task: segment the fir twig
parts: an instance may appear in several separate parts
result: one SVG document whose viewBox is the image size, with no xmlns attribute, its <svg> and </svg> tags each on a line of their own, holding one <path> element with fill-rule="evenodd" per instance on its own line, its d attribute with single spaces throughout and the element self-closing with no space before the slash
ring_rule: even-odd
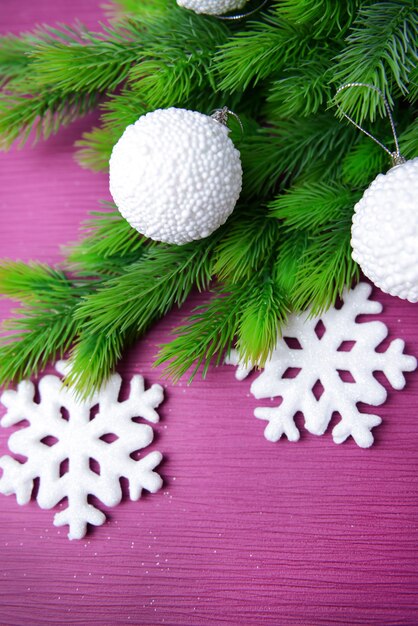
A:
<svg viewBox="0 0 418 626">
<path fill-rule="evenodd" d="M 353 206 L 378 171 L 385 171 L 384 154 L 354 128 L 338 120 L 331 96 L 342 82 L 368 82 L 381 88 L 394 106 L 401 151 L 408 159 L 418 154 L 418 137 L 411 104 L 417 99 L 417 16 L 415 0 L 351 1 L 340 3 L 329 0 L 276 0 L 251 20 L 231 25 L 179 8 L 174 0 L 117 0 L 120 11 L 102 33 L 91 33 L 81 26 L 46 28 L 20 38 L 10 36 L 0 39 L 0 140 L 5 148 L 34 129 L 43 138 L 95 105 L 103 94 L 100 126 L 85 134 L 79 143 L 78 161 L 94 170 L 107 169 L 111 149 L 126 128 L 146 112 L 164 106 L 177 106 L 207 112 L 226 105 L 241 116 L 244 124 L 243 140 L 230 132 L 236 146 L 240 149 L 244 171 L 244 185 L 240 204 L 223 228 L 209 238 L 180 247 L 155 244 L 137 235 L 112 207 L 95 214 L 81 241 L 70 249 L 67 266 L 78 278 L 39 265 L 7 264 L 0 271 L 0 290 L 23 301 L 23 316 L 10 324 L 12 332 L 0 345 L 0 383 L 26 376 L 72 346 L 73 370 L 68 380 L 85 396 L 98 387 L 113 369 L 124 348 L 149 328 L 151 323 L 175 305 L 181 305 L 194 286 L 204 290 L 215 277 L 219 282 L 211 300 L 180 327 L 178 336 L 161 351 L 157 362 L 168 362 L 167 371 L 176 378 L 189 370 L 206 372 L 210 362 L 219 363 L 235 341 L 243 359 L 261 364 L 268 357 L 290 310 L 301 311 L 311 306 L 314 315 L 333 303 L 346 287 L 358 278 L 358 266 L 351 260 L 350 231 Z M 370 122 L 384 110 L 374 91 L 348 90 L 341 94 L 343 109 L 357 118 L 368 117 Z M 373 132 L 387 143 L 387 119 L 374 121 Z"/>
<path fill-rule="evenodd" d="M 244 138 L 242 149 L 242 157 L 246 179 L 245 183 L 247 192 L 260 196 L 267 196 L 279 183 L 284 184 L 302 174 L 306 174 L 312 169 L 322 168 L 322 178 L 328 176 L 337 169 L 340 161 L 354 141 L 356 136 L 351 127 L 341 124 L 329 111 L 313 116 L 274 121 L 272 127 L 259 129 L 258 133 Z"/>
<path fill-rule="evenodd" d="M 296 311 L 303 311 L 310 307 L 312 316 L 318 315 L 336 302 L 338 298 L 342 296 L 344 289 L 352 286 L 353 282 L 359 280 L 359 267 L 353 260 L 351 256 L 351 247 L 350 243 L 351 233 L 347 223 L 343 221 L 339 224 L 335 225 L 332 231 L 318 234 L 308 240 L 307 246 L 298 266 L 295 279 L 295 285 L 292 296 L 292 301 Z"/>
<path fill-rule="evenodd" d="M 60 271 L 38 264 L 27 265 L 21 262 L 5 262 L 0 267 L 0 292 L 5 296 L 21 301 L 25 305 L 19 310 L 20 316 L 3 324 L 5 334 L 0 341 L 0 386 L 35 374 L 46 366 L 51 360 L 62 357 L 74 340 L 77 330 L 77 325 L 73 314 L 80 297 L 92 292 L 96 286 L 94 282 L 78 281 L 72 282 Z"/>
<path fill-rule="evenodd" d="M 277 242 L 279 234 L 278 222 L 266 219 L 266 211 L 261 207 L 252 204 L 247 210 L 236 209 L 226 226 L 225 233 L 214 252 L 214 260 L 212 270 L 219 280 L 237 283 L 244 279 L 248 279 L 254 274 L 270 255 L 273 248 Z"/>
<path fill-rule="evenodd" d="M 346 187 L 337 183 L 314 182 L 310 181 L 298 184 L 292 187 L 285 193 L 280 195 L 269 204 L 270 215 L 283 221 L 281 227 L 284 231 L 295 230 L 305 230 L 314 235 L 339 223 L 344 219 L 348 222 L 351 216 L 355 202 L 359 199 L 359 194 L 353 192 L 352 188 Z"/>
<path fill-rule="evenodd" d="M 147 25 L 146 39 L 147 47 L 147 58 L 132 68 L 129 77 L 130 88 L 152 109 L 158 107 L 177 106 L 188 101 L 193 93 L 200 92 L 204 89 L 215 92 L 218 88 L 214 77 L 213 64 L 213 49 L 227 40 L 227 27 L 221 22 L 214 20 L 208 20 L 201 16 L 177 7 L 170 11 L 164 19 L 151 21 Z"/>
<path fill-rule="evenodd" d="M 358 9 L 361 4 L 361 0 L 347 0 L 344 2 L 336 2 L 333 0 L 281 0 L 276 9 L 277 13 L 292 22 L 299 25 L 303 24 L 308 26 L 318 35 L 325 37 L 330 36 L 335 31 L 343 32 L 348 28 Z"/>
<path fill-rule="evenodd" d="M 32 51 L 34 42 L 37 40 L 35 36 L 25 35 L 18 36 L 12 35 L 0 37 L 0 87 L 4 86 L 7 82 L 25 73 L 29 61 L 28 54 Z"/>
<path fill-rule="evenodd" d="M 251 23 L 252 28 L 239 32 L 221 47 L 215 59 L 216 70 L 220 78 L 219 88 L 229 91 L 244 90 L 250 85 L 255 85 L 286 66 L 297 49 L 299 56 L 304 56 L 310 48 L 310 30 L 303 27 L 298 27 L 281 17 L 269 16 L 265 22 Z"/>
<path fill-rule="evenodd" d="M 235 283 L 228 283 L 217 291 L 207 305 L 198 307 L 183 325 L 173 331 L 176 336 L 171 342 L 162 347 L 156 360 L 156 365 L 166 364 L 165 372 L 176 381 L 191 369 L 189 380 L 191 382 L 201 367 L 204 377 L 212 363 L 219 365 L 235 343 L 243 360 L 249 362 L 263 364 L 275 347 L 280 327 L 286 320 L 289 309 L 289 304 L 269 268 L 270 259 L 260 271 L 248 278 Z"/>
<path fill-rule="evenodd" d="M 344 182 L 357 188 L 366 188 L 379 172 L 386 171 L 388 163 L 388 156 L 378 145 L 367 138 L 362 139 L 348 151 L 341 164 L 342 178 Z"/>
<path fill-rule="evenodd" d="M 138 19 L 145 18 L 154 17 L 158 19 L 165 12 L 169 9 L 169 5 L 166 0 L 111 0 L 113 1 L 102 5 L 108 18 L 113 21 L 117 22 L 130 17 Z"/>
<path fill-rule="evenodd" d="M 29 97 L 5 94 L 0 94 L 0 149 L 9 148 L 14 141 L 20 138 L 23 145 L 33 129 L 35 142 L 41 137 L 45 139 L 58 131 L 61 126 L 65 126 L 78 117 L 85 114 L 95 106 L 97 100 L 95 95 L 83 93 L 75 94 L 71 96 L 47 92 Z"/>
<path fill-rule="evenodd" d="M 396 93 L 407 94 L 410 72 L 414 70 L 418 61 L 418 12 L 415 0 L 399 0 L 388 2 L 376 2 L 370 5 L 366 3 L 360 10 L 347 41 L 347 45 L 337 58 L 338 63 L 334 70 L 334 84 L 338 86 L 347 83 L 359 82 L 373 85 L 381 90 L 391 105 Z M 359 122 L 366 118 L 374 120 L 377 114 L 385 115 L 384 106 L 378 93 L 369 89 L 350 89 L 339 94 L 339 100 L 343 109 Z"/>
<path fill-rule="evenodd" d="M 78 243 L 74 244 L 67 249 L 66 266 L 71 270 L 82 276 L 95 276 L 118 275 L 123 273 L 126 267 L 140 258 L 145 248 L 149 249 L 150 243 L 128 224 L 113 204 L 108 204 L 108 211 L 93 212 L 92 218 L 83 225 L 84 236 Z"/>
<path fill-rule="evenodd" d="M 144 253 L 140 261 L 127 267 L 124 273 L 116 278 L 106 281 L 96 293 L 82 301 L 77 308 L 75 317 L 79 324 L 79 336 L 71 357 L 73 367 L 68 380 L 83 395 L 90 394 L 93 390 L 98 388 L 113 369 L 120 356 L 121 346 L 143 334 L 155 320 L 167 313 L 174 305 L 181 306 L 194 286 L 201 290 L 208 286 L 210 279 L 210 256 L 220 235 L 216 233 L 210 239 L 180 246 L 156 246 Z M 98 342 L 96 346 L 91 353 L 94 342 Z"/>
</svg>

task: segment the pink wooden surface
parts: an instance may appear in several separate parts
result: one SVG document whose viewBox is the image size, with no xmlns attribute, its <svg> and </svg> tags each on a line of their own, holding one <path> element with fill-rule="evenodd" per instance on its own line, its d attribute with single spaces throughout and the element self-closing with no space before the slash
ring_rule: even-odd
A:
<svg viewBox="0 0 418 626">
<path fill-rule="evenodd" d="M 162 381 L 160 370 L 151 369 L 157 343 L 164 341 L 185 312 L 175 311 L 153 329 L 126 358 L 120 369 L 123 374 L 144 373 L 148 383 L 163 382 L 167 389 L 155 446 L 166 455 L 161 468 L 165 483 L 161 492 L 134 503 L 127 500 L 109 512 L 109 522 L 80 541 L 68 542 L 65 530 L 52 527 L 53 511 L 41 511 L 35 502 L 20 508 L 13 497 L 0 496 L 0 625 L 88 624 L 98 625 L 157 624 L 187 625 L 408 624 L 418 624 L 418 375 L 409 373 L 406 392 L 391 392 L 386 404 L 376 410 L 385 422 L 375 431 L 376 445 L 370 450 L 361 450 L 351 441 L 336 447 L 329 434 L 319 438 L 303 432 L 300 443 L 269 443 L 262 436 L 264 424 L 251 415 L 257 403 L 249 394 L 248 382 L 235 382 L 233 368 L 221 367 L 190 386 Z M 0 155 L 0 256 L 56 262 L 60 259 L 59 245 L 75 239 L 80 222 L 108 196 L 106 176 L 82 171 L 72 160 L 72 142 L 95 121 L 93 115 L 73 125 L 45 144 Z M 101 15 L 97 0 L 37 0 L 0 0 L 0 32 L 28 30 L 34 23 L 68 21 L 77 17 L 92 27 Z M 418 355 L 417 307 L 385 296 L 376 290 L 374 295 L 385 304 L 384 319 L 394 337 L 404 337 L 408 352 Z M 8 431 L 0 428 L 0 454 L 6 453 Z M 0 316 L 6 317 L 10 303 L 1 302 Z"/>
</svg>

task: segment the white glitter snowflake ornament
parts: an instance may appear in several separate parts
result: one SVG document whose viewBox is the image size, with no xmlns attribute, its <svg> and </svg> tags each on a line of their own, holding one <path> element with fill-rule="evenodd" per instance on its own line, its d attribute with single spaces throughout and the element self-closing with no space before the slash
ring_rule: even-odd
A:
<svg viewBox="0 0 418 626">
<path fill-rule="evenodd" d="M 249 1 L 247 0 L 177 0 L 178 5 L 187 9 L 189 9 L 199 14 L 220 15 L 240 9 Z"/>
<path fill-rule="evenodd" d="M 29 381 L 20 382 L 16 391 L 8 390 L 3 393 L 0 400 L 7 410 L 0 423 L 4 427 L 10 427 L 26 419 L 30 424 L 9 436 L 8 445 L 11 452 L 26 457 L 27 461 L 21 462 L 8 455 L 0 457 L 0 467 L 3 471 L 0 481 L 0 493 L 7 495 L 15 494 L 18 504 L 27 504 L 31 498 L 35 479 L 39 478 L 39 488 L 36 498 L 40 508 L 51 509 L 66 497 L 68 506 L 55 515 L 54 526 L 69 525 L 69 539 L 80 539 L 86 534 L 88 524 L 100 527 L 106 519 L 102 511 L 88 501 L 90 495 L 96 496 L 104 505 L 113 507 L 120 503 L 122 496 L 120 477 L 128 479 L 130 500 L 139 500 L 143 488 L 153 493 L 162 486 L 162 478 L 153 470 L 162 460 L 161 452 L 154 451 L 136 461 L 130 457 L 132 453 L 148 446 L 153 441 L 153 430 L 149 425 L 135 422 L 133 418 L 140 417 L 152 423 L 158 422 L 159 417 L 155 409 L 163 400 L 163 388 L 156 384 L 145 390 L 143 376 L 132 376 L 129 399 L 118 401 L 122 378 L 115 373 L 89 401 L 78 401 L 71 390 L 63 386 L 61 377 L 46 374 L 39 382 L 40 402 L 35 402 L 35 385 Z M 67 370 L 66 362 L 59 362 L 56 367 L 63 375 Z M 61 471 L 67 463 L 66 472 Z"/>
<path fill-rule="evenodd" d="M 355 207 L 351 233 L 352 257 L 358 263 L 366 276 L 383 291 L 411 302 L 418 302 L 418 157 L 392 168 L 385 174 L 379 174 L 371 184 Z"/>
<path fill-rule="evenodd" d="M 260 407 L 255 410 L 255 417 L 268 421 L 264 437 L 274 442 L 279 440 L 284 433 L 290 441 L 298 441 L 300 434 L 293 419 L 299 410 L 304 416 L 306 429 L 313 434 L 322 435 L 326 430 L 334 412 L 338 412 L 341 419 L 332 431 L 334 443 L 343 443 L 350 435 L 361 448 L 368 448 L 374 443 L 371 429 L 381 423 L 380 416 L 360 412 L 357 407 L 358 401 L 377 406 L 385 402 L 387 395 L 385 388 L 372 374 L 376 371 L 382 371 L 393 388 L 400 390 L 406 385 L 403 372 L 415 370 L 417 365 L 415 357 L 403 354 L 404 342 L 400 339 L 393 340 L 385 352 L 375 352 L 388 333 L 387 327 L 380 321 L 356 323 L 356 317 L 361 314 L 374 314 L 382 312 L 382 304 L 368 299 L 371 292 L 370 284 L 360 283 L 350 291 L 346 291 L 341 308 L 331 308 L 319 318 L 310 318 L 310 311 L 291 318 L 264 369 L 251 385 L 251 392 L 257 399 L 279 397 L 283 400 L 277 407 Z M 253 367 L 242 367 L 237 351 L 232 351 L 226 363 L 238 365 L 236 376 L 240 381 L 247 376 Z"/>
<path fill-rule="evenodd" d="M 242 187 L 242 170 L 240 156 L 228 135 L 229 131 L 221 114 L 212 116 L 184 109 L 170 108 L 157 110 L 140 117 L 136 123 L 127 127 L 122 136 L 113 149 L 110 161 L 110 191 L 120 212 L 130 225 L 144 235 L 154 240 L 179 245 L 208 236 L 226 221 L 236 205 Z"/>
</svg>

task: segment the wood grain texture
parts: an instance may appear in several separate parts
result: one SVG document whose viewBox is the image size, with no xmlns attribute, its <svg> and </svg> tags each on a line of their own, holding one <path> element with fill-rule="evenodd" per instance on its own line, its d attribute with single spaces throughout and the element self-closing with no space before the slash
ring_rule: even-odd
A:
<svg viewBox="0 0 418 626">
<path fill-rule="evenodd" d="M 65 530 L 52 527 L 53 511 L 41 511 L 35 502 L 20 508 L 13 497 L 0 496 L 0 622 L 1 626 L 91 624 L 95 626 L 166 624 L 176 626 L 235 625 L 418 624 L 418 375 L 409 373 L 405 392 L 390 392 L 386 405 L 377 409 L 384 422 L 375 432 L 376 444 L 371 450 L 360 450 L 351 440 L 337 447 L 329 434 L 317 438 L 303 431 L 298 445 L 282 441 L 272 445 L 263 438 L 263 423 L 251 416 L 257 403 L 249 394 L 249 381 L 235 382 L 233 368 L 221 367 L 190 386 L 163 381 L 160 370 L 151 368 L 156 348 L 200 297 L 195 295 L 183 311 L 172 311 L 128 355 L 119 369 L 125 376 L 141 371 L 149 382 L 163 382 L 167 390 L 154 446 L 166 456 L 161 468 L 165 483 L 163 490 L 136 503 L 127 500 L 109 512 L 109 522 L 80 541 L 68 542 Z M 76 238 L 79 223 L 108 196 L 106 176 L 82 171 L 72 160 L 72 143 L 96 121 L 94 115 L 77 122 L 43 145 L 0 155 L 0 256 L 54 262 L 60 259 L 59 246 Z M 92 26 L 101 16 L 98 0 L 37 0 L 0 0 L 0 32 L 27 30 L 37 22 L 67 21 L 77 17 Z M 374 296 L 384 303 L 384 319 L 392 336 L 405 338 L 408 353 L 418 355 L 417 306 L 388 297 L 375 290 Z M 0 454 L 6 453 L 9 430 L 0 429 Z M 6 317 L 10 303 L 1 303 L 0 315 Z"/>
</svg>

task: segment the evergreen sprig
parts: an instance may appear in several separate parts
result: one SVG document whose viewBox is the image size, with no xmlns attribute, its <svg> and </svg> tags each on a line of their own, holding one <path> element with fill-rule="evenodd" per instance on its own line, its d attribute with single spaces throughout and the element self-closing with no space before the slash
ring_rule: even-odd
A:
<svg viewBox="0 0 418 626">
<path fill-rule="evenodd" d="M 394 105 L 394 97 L 399 93 L 407 95 L 411 72 L 416 68 L 418 60 L 418 14 L 416 0 L 393 1 L 377 2 L 361 7 L 347 40 L 347 45 L 337 58 L 334 81 L 337 86 L 347 83 L 360 82 L 373 85 L 381 90 L 390 104 Z M 383 103 L 378 93 L 369 89 L 353 89 L 341 93 L 340 100 L 344 110 L 360 122 L 366 118 L 375 121 L 377 113 L 384 115 Z"/>
<path fill-rule="evenodd" d="M 96 292 L 88 296 L 77 306 L 74 317 L 78 325 L 78 337 L 71 355 L 72 368 L 68 379 L 81 395 L 99 387 L 120 357 L 122 347 L 145 332 L 153 322 L 167 313 L 174 305 L 181 306 L 194 287 L 200 290 L 207 288 L 210 280 L 209 261 L 212 250 L 220 235 L 216 232 L 209 240 L 201 241 L 197 244 L 189 244 L 179 247 L 159 245 L 146 250 L 142 255 L 139 261 L 127 266 L 124 272 L 115 278 L 111 278 L 104 282 Z"/>
<path fill-rule="evenodd" d="M 94 276 L 121 275 L 127 266 L 138 260 L 144 251 L 150 247 L 150 243 L 138 234 L 122 217 L 113 204 L 109 203 L 103 203 L 105 210 L 92 213 L 92 219 L 84 224 L 84 237 L 77 243 L 68 248 L 66 263 L 67 268 L 79 275 Z"/>
<path fill-rule="evenodd" d="M 21 95 L 0 94 L 0 149 L 9 148 L 16 140 L 20 140 L 21 145 L 25 143 L 32 130 L 34 134 L 34 141 L 47 138 L 58 131 L 60 127 L 67 125 L 75 119 L 93 109 L 97 102 L 96 96 L 88 93 L 75 93 L 70 95 L 45 91 L 45 92 L 29 96 Z"/>
<path fill-rule="evenodd" d="M 286 185 L 289 181 L 320 167 L 323 177 L 330 176 L 355 140 L 356 135 L 350 126 L 339 123 L 330 110 L 312 116 L 277 120 L 272 118 L 270 127 L 260 127 L 257 132 L 244 138 L 242 148 L 242 158 L 247 179 L 244 183 L 249 192 L 257 196 L 267 196 L 279 186 Z"/>
<path fill-rule="evenodd" d="M 205 376 L 211 364 L 219 365 L 236 342 L 242 358 L 246 362 L 263 364 L 274 348 L 280 327 L 286 320 L 290 308 L 286 297 L 274 279 L 274 275 L 265 267 L 264 271 L 256 272 L 250 277 L 235 283 L 226 282 L 224 286 L 215 291 L 208 304 L 198 307 L 185 323 L 172 332 L 177 336 L 172 341 L 162 347 L 156 360 L 156 365 L 166 363 L 166 373 L 175 380 L 179 380 L 188 371 L 190 383 L 199 371 Z"/>
<path fill-rule="evenodd" d="M 19 311 L 19 316 L 7 322 L 4 327 L 6 332 L 0 341 L 0 385 L 6 384 L 37 373 L 53 359 L 62 357 L 72 344 L 77 332 L 77 323 L 73 315 L 80 298 L 94 290 L 96 286 L 94 281 L 77 280 L 73 281 L 67 278 L 64 273 L 41 264 L 27 264 L 9 261 L 0 265 L 0 293 L 22 303 L 22 307 Z"/>
<path fill-rule="evenodd" d="M 32 50 L 34 44 L 37 40 L 36 36 L 27 35 L 19 37 L 12 35 L 0 37 L 0 87 L 2 87 L 9 81 L 25 73 L 29 60 L 28 55 Z"/>
<path fill-rule="evenodd" d="M 309 307 L 313 316 L 318 315 L 335 303 L 342 295 L 345 289 L 351 287 L 354 281 L 359 280 L 359 266 L 352 260 L 350 241 L 351 235 L 349 226 L 346 222 L 342 221 L 330 231 L 321 232 L 308 238 L 306 248 L 298 266 L 296 273 L 292 302 L 296 311 L 304 311 Z"/>
<path fill-rule="evenodd" d="M 217 71 L 220 79 L 219 88 L 230 91 L 245 90 L 251 85 L 258 85 L 261 81 L 278 72 L 289 64 L 289 61 L 296 53 L 301 56 L 305 56 L 310 48 L 311 40 L 310 30 L 304 25 L 299 27 L 292 23 L 287 21 L 281 16 L 269 15 L 264 21 L 250 23 L 252 27 L 238 33 L 221 47 L 215 60 Z"/>
<path fill-rule="evenodd" d="M 0 291 L 22 303 L 21 315 L 10 322 L 0 345 L 0 384 L 30 375 L 70 350 L 72 369 L 67 381 L 84 397 L 102 384 L 128 346 L 174 306 L 181 306 L 193 289 L 210 290 L 211 298 L 180 325 L 173 340 L 161 349 L 157 359 L 173 378 L 207 371 L 210 363 L 219 363 L 234 344 L 245 361 L 262 365 L 270 354 L 290 312 L 310 309 L 313 316 L 332 304 L 359 278 L 359 269 L 351 258 L 350 232 L 353 207 L 374 177 L 389 166 L 386 153 L 345 121 L 336 110 L 335 92 L 342 83 L 367 82 L 381 89 L 393 107 L 402 155 L 409 159 L 418 155 L 418 127 L 415 108 L 418 95 L 417 50 L 418 13 L 415 0 L 346 0 L 272 0 L 265 9 L 243 22 L 227 23 L 179 8 L 174 0 L 118 0 L 105 8 L 111 23 L 92 33 L 80 24 L 39 29 L 18 37 L 10 35 L 0 38 L 0 147 L 6 148 L 31 134 L 44 138 L 97 105 L 101 122 L 77 141 L 78 162 L 93 170 L 106 170 L 112 149 L 126 127 L 154 108 L 177 106 L 209 113 L 226 105 L 241 116 L 244 132 L 231 125 L 231 137 L 240 151 L 244 170 L 243 189 L 238 206 L 225 225 L 209 238 L 179 247 L 151 242 L 129 227 L 113 205 L 103 206 L 84 227 L 81 240 L 67 249 L 64 266 L 55 270 L 42 265 L 5 262 L 0 266 Z M 339 94 L 339 104 L 390 147 L 392 140 L 380 97 L 370 89 L 350 89 Z"/>
</svg>

